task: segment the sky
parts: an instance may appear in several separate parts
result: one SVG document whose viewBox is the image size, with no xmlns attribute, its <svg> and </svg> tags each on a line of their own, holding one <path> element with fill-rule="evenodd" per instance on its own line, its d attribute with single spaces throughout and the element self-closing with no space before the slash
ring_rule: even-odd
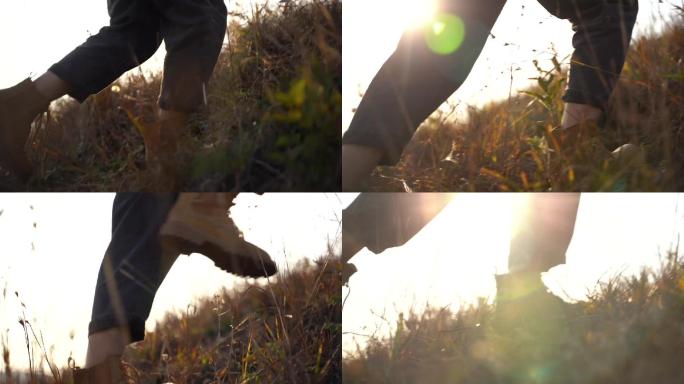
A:
<svg viewBox="0 0 684 384">
<path fill-rule="evenodd" d="M 80 366 L 84 363 L 87 343 L 87 332 L 98 269 L 110 239 L 113 194 L 0 194 L 0 277 L 0 287 L 6 291 L 6 297 L 0 296 L 0 341 L 8 328 L 12 367 L 27 367 L 27 355 L 23 337 L 23 330 L 18 321 L 21 316 L 21 303 L 25 304 L 26 319 L 44 334 L 46 347 L 54 346 L 53 356 L 58 366 L 66 366 L 70 352 Z M 340 252 L 339 221 L 341 217 L 341 202 L 337 194 L 240 194 L 230 213 L 247 240 L 267 250 L 279 266 L 280 271 L 285 271 L 303 258 L 315 259 L 326 252 L 329 240 Z M 151 315 L 146 324 L 148 330 L 152 331 L 156 321 L 162 319 L 165 313 L 183 311 L 199 298 L 211 296 L 223 287 L 229 288 L 243 279 L 218 270 L 209 259 L 196 254 L 191 256 L 181 256 L 168 274 L 155 299 Z"/>
<path fill-rule="evenodd" d="M 10 87 L 30 76 L 34 78 L 42 74 L 54 63 L 62 58 L 74 48 L 84 42 L 89 36 L 98 32 L 100 28 L 108 24 L 107 3 L 103 0 L 63 0 L 59 1 L 41 0 L 2 0 L 0 4 L 0 46 L 3 58 L 0 67 L 0 88 Z M 252 9 L 255 4 L 276 4 L 277 0 L 225 0 L 229 11 L 243 11 Z M 142 66 L 142 71 L 155 71 L 161 68 L 165 51 L 162 47 L 149 61 Z"/>
<path fill-rule="evenodd" d="M 494 99 L 507 98 L 509 94 L 525 88 L 530 82 L 529 78 L 537 76 L 532 61 L 537 58 L 545 69 L 551 67 L 550 60 L 555 49 L 560 60 L 572 52 L 571 39 L 573 33 L 569 22 L 556 19 L 534 0 L 508 0 L 506 5 L 492 32 L 496 39 L 490 38 L 468 79 L 450 99 L 451 104 L 458 105 L 456 116 L 463 117 L 468 105 L 482 105 Z M 380 67 L 393 51 L 404 29 L 429 16 L 429 7 L 433 0 L 347 0 L 344 6 L 343 27 L 344 53 L 343 58 L 343 131 L 347 129 L 353 116 L 353 109 L 359 105 L 360 97 Z M 637 35 L 658 27 L 654 20 L 662 20 L 672 13 L 672 3 L 681 4 L 678 0 L 639 0 L 640 12 L 637 24 Z M 511 68 L 514 75 L 511 81 Z"/>
<path fill-rule="evenodd" d="M 400 312 L 406 313 L 412 309 L 420 312 L 428 304 L 436 308 L 447 307 L 453 310 L 473 302 L 480 297 L 493 298 L 495 294 L 495 274 L 506 273 L 510 236 L 516 221 L 513 206 L 522 194 L 493 193 L 487 194 L 455 194 L 452 202 L 420 232 L 404 246 L 387 250 L 378 256 L 364 250 L 350 260 L 359 269 L 343 290 L 343 346 L 345 355 L 355 351 L 357 343 L 362 346 L 367 338 L 353 334 L 387 336 L 392 329 Z M 661 257 L 684 232 L 684 195 L 677 194 L 582 194 L 574 235 L 567 253 L 567 264 L 555 267 L 542 277 L 552 292 L 569 301 L 581 300 L 600 282 L 620 274 L 627 276 L 637 273 L 644 267 L 656 268 L 660 265 Z M 355 195 L 343 194 L 343 202 L 345 207 L 352 201 Z"/>
</svg>

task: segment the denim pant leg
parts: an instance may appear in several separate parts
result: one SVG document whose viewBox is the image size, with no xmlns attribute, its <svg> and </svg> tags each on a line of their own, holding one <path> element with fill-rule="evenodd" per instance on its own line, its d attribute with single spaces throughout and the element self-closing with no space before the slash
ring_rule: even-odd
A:
<svg viewBox="0 0 684 384">
<path fill-rule="evenodd" d="M 83 44 L 75 49 L 60 61 L 52 66 L 49 70 L 71 86 L 69 95 L 81 103 L 89 96 L 99 92 L 118 78 L 127 71 L 140 65 L 152 56 L 159 47 L 162 41 L 160 30 L 160 19 L 157 12 L 150 1 L 132 0 L 108 0 L 108 9 L 110 17 L 110 25 L 101 29 L 97 34 L 92 36 Z"/>
<path fill-rule="evenodd" d="M 178 194 L 128 193 L 118 193 L 114 199 L 112 221 L 112 237 L 99 271 L 89 331 L 90 334 L 120 326 L 128 326 L 133 342 L 144 339 L 144 324 L 150 312 L 155 294 L 171 266 L 177 255 L 163 255 L 158 236 L 159 231 L 177 198 Z"/>
<path fill-rule="evenodd" d="M 392 56 L 386 61 L 370 84 L 343 138 L 343 143 L 377 148 L 383 151 L 382 165 L 392 165 L 398 161 L 405 146 L 410 140 L 418 126 L 442 103 L 459 88 L 470 72 L 488 37 L 491 29 L 505 4 L 506 0 L 444 0 L 440 6 L 442 13 L 458 16 L 463 21 L 466 36 L 458 49 L 448 54 L 438 53 L 427 44 L 428 28 L 406 32 Z"/>
<path fill-rule="evenodd" d="M 543 272 L 555 266 L 565 263 L 565 254 L 572 238 L 580 199 L 580 193 L 537 193 L 516 196 L 526 200 L 517 210 L 518 222 L 512 233 L 509 258 L 509 271 L 531 270 Z M 343 212 L 344 233 L 350 234 L 365 247 L 377 254 L 389 248 L 403 245 L 408 241 L 435 217 L 451 200 L 450 194 L 438 193 L 361 193 Z"/>
<path fill-rule="evenodd" d="M 401 246 L 407 242 L 435 217 L 452 199 L 453 195 L 446 193 L 361 193 L 343 212 L 343 231 L 372 252 L 378 254 L 389 248 Z"/>
<path fill-rule="evenodd" d="M 564 102 L 592 105 L 605 111 L 612 93 L 618 81 L 625 62 L 628 49 L 638 12 L 638 0 L 538 0 L 544 7 L 557 17 L 570 20 L 574 29 L 573 46 L 575 50 L 572 56 L 568 87 L 563 98 Z"/>
<path fill-rule="evenodd" d="M 183 112 L 191 112 L 206 104 L 206 86 L 212 74 L 222 48 L 227 28 L 227 10 L 223 0 L 153 0 L 161 16 L 161 29 L 167 52 L 164 65 L 164 75 L 158 104 L 162 109 Z"/>
<path fill-rule="evenodd" d="M 580 193 L 535 193 L 516 196 L 527 201 L 518 207 L 516 212 L 518 221 L 513 229 L 510 247 L 509 262 L 509 272 L 530 271 L 544 272 L 555 266 L 565 264 L 566 252 L 572 239 L 580 198 Z"/>
</svg>

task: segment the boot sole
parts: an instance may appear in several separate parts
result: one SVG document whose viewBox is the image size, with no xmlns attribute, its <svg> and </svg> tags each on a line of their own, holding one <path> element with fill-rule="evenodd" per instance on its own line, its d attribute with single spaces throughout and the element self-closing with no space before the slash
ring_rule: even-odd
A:
<svg viewBox="0 0 684 384">
<path fill-rule="evenodd" d="M 255 255 L 255 257 L 248 256 L 248 257 L 228 252 L 215 244 L 210 242 L 197 242 L 193 241 L 173 235 L 163 235 L 164 242 L 178 252 L 183 254 L 198 253 L 202 254 L 210 258 L 215 264 L 219 268 L 227 272 L 241 276 L 250 277 L 266 277 L 274 275 L 277 271 L 277 267 L 268 255 Z M 228 256 L 220 258 L 226 263 L 222 263 L 211 255 L 223 254 Z"/>
</svg>

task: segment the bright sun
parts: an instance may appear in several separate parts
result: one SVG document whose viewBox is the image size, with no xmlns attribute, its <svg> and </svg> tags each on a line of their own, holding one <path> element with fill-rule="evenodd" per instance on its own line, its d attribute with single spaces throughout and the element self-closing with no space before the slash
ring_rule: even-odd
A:
<svg viewBox="0 0 684 384">
<path fill-rule="evenodd" d="M 410 29 L 418 27 L 427 23 L 432 20 L 437 10 L 437 0 L 409 0 L 407 1 L 397 2 L 398 11 L 400 20 L 399 21 L 404 28 Z"/>
</svg>

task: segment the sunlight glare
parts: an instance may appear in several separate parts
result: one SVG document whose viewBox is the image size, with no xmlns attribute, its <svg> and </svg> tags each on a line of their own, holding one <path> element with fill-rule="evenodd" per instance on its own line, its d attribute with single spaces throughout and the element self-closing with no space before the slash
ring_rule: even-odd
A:
<svg viewBox="0 0 684 384">
<path fill-rule="evenodd" d="M 430 49 L 434 52 L 441 55 L 449 55 L 455 52 L 459 49 L 465 38 L 465 25 L 462 19 L 455 15 L 448 13 L 440 13 L 433 18 L 431 27 L 426 32 L 426 42 Z"/>
<path fill-rule="evenodd" d="M 446 24 L 442 22 L 439 21 L 435 21 L 437 22 L 433 23 L 433 32 L 435 35 L 439 35 L 443 33 L 446 28 Z"/>
<path fill-rule="evenodd" d="M 415 0 L 411 1 L 407 1 L 401 2 L 399 6 L 400 8 L 399 14 L 400 22 L 405 29 L 411 29 L 420 27 L 425 25 L 432 21 L 437 11 L 437 0 Z"/>
</svg>

